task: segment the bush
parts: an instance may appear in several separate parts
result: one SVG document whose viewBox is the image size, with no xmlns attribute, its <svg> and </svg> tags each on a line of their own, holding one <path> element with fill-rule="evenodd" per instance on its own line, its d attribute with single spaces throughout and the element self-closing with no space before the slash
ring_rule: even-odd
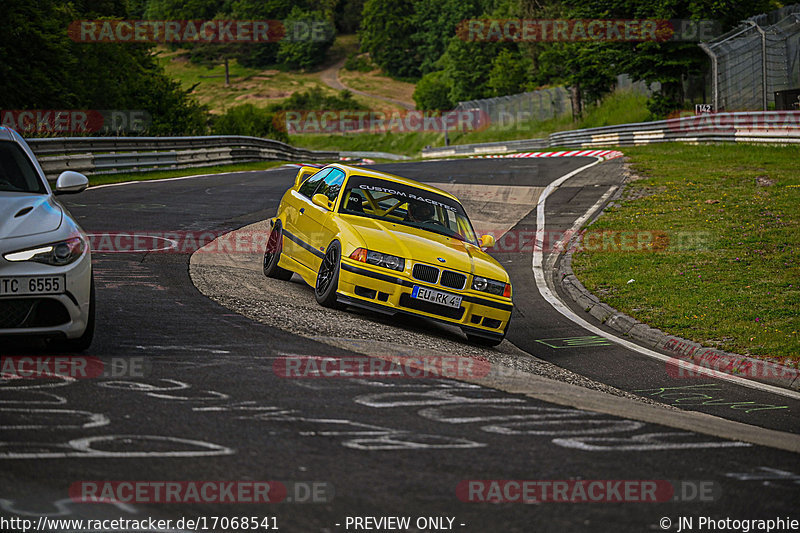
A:
<svg viewBox="0 0 800 533">
<path fill-rule="evenodd" d="M 656 92 L 647 101 L 646 106 L 650 114 L 647 120 L 663 120 L 671 113 L 682 108 L 682 103 L 676 98 L 665 95 L 663 92 Z"/>
<path fill-rule="evenodd" d="M 432 72 L 423 76 L 416 86 L 413 96 L 417 109 L 424 110 L 449 110 L 454 107 L 454 103 L 450 98 L 451 88 L 443 71 Z"/>
<path fill-rule="evenodd" d="M 368 54 L 362 54 L 350 53 L 348 56 L 343 66 L 344 69 L 352 71 L 369 72 L 377 68 L 371 61 Z"/>
<path fill-rule="evenodd" d="M 337 96 L 325 95 L 319 87 L 315 87 L 305 92 L 298 92 L 293 94 L 281 103 L 269 105 L 269 111 L 292 110 L 361 110 L 367 108 L 353 99 L 352 92 L 345 90 L 341 91 Z"/>
<path fill-rule="evenodd" d="M 266 109 L 258 108 L 250 103 L 230 108 L 224 114 L 212 119 L 212 130 L 215 135 L 241 135 L 273 139 L 288 143 L 288 137 L 282 124 L 276 124 L 276 114 Z"/>
</svg>

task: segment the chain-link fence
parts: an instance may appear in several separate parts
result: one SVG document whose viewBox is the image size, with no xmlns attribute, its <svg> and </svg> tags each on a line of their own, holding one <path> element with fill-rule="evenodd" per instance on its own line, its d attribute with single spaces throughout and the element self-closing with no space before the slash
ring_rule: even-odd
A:
<svg viewBox="0 0 800 533">
<path fill-rule="evenodd" d="M 563 86 L 506 96 L 460 102 L 455 111 L 480 111 L 494 125 L 508 125 L 513 123 L 529 121 L 541 121 L 566 114 L 570 114 L 572 110 L 569 92 Z"/>
<path fill-rule="evenodd" d="M 800 64 L 800 4 L 795 4 L 747 20 L 732 30 L 708 43 L 700 43 L 701 48 L 710 56 L 712 64 L 712 93 L 714 109 L 720 111 L 765 110 L 774 108 L 776 91 L 800 88 L 800 75 L 798 71 Z"/>
<path fill-rule="evenodd" d="M 569 91 L 562 86 L 549 89 L 545 89 L 506 96 L 459 102 L 454 111 L 479 111 L 487 117 L 491 124 L 505 126 L 515 123 L 530 121 L 542 121 L 564 115 L 572 115 L 572 103 Z M 644 82 L 633 82 L 627 75 L 617 76 L 616 90 L 640 92 L 649 95 L 651 91 Z"/>
</svg>

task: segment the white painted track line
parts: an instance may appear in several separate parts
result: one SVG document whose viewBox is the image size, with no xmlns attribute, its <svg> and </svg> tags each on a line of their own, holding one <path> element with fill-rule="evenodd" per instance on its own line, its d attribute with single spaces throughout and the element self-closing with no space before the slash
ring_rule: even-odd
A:
<svg viewBox="0 0 800 533">
<path fill-rule="evenodd" d="M 552 192 L 568 179 L 581 172 L 603 161 L 603 157 L 598 157 L 595 161 L 570 172 L 550 183 L 541 194 L 537 207 L 537 235 L 532 258 L 532 267 L 537 287 L 542 297 L 558 311 L 568 319 L 594 334 L 599 335 L 628 349 L 664 362 L 680 366 L 698 374 L 722 380 L 753 389 L 795 399 L 800 399 L 800 392 L 770 385 L 733 375 L 721 373 L 689 362 L 662 354 L 616 336 L 590 323 L 576 314 L 557 297 L 549 284 L 543 268 L 543 245 L 545 226 L 545 203 L 548 196 Z M 599 201 L 583 217 L 579 218 L 567 234 L 573 234 L 600 205 Z"/>
</svg>

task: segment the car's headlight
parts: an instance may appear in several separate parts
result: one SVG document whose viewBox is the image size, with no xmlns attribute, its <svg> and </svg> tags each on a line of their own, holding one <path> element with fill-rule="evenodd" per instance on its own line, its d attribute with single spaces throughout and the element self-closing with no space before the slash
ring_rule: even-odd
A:
<svg viewBox="0 0 800 533">
<path fill-rule="evenodd" d="M 402 258 L 388 254 L 367 250 L 363 248 L 357 248 L 350 256 L 351 259 L 393 270 L 400 271 L 404 271 L 405 260 Z"/>
<path fill-rule="evenodd" d="M 69 264 L 78 259 L 83 253 L 87 246 L 80 237 L 75 237 L 64 241 L 4 254 L 4 258 L 8 261 L 13 262 L 20 262 L 29 261 L 47 264 L 55 266 L 61 266 Z"/>
<path fill-rule="evenodd" d="M 511 297 L 511 286 L 510 284 L 490 279 L 478 276 L 473 276 L 472 289 L 506 297 Z"/>
</svg>

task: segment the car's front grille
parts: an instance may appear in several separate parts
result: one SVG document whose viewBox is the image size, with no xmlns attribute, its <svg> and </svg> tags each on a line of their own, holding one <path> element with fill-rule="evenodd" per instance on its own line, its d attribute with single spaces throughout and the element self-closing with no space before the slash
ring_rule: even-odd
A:
<svg viewBox="0 0 800 533">
<path fill-rule="evenodd" d="M 0 301 L 0 329 L 13 328 L 21 327 L 31 313 L 32 309 L 36 302 L 35 300 L 27 299 L 4 299 Z"/>
<path fill-rule="evenodd" d="M 429 302 L 413 298 L 407 293 L 403 293 L 400 298 L 399 302 L 401 306 L 436 315 L 454 319 L 461 319 L 465 310 L 463 307 L 457 308 L 452 308 Z"/>
<path fill-rule="evenodd" d="M 67 323 L 70 319 L 69 313 L 62 303 L 52 298 L 26 298 L 24 299 L 0 299 L 0 329 L 22 328 L 29 327 L 50 327 Z"/>
<path fill-rule="evenodd" d="M 446 287 L 460 290 L 463 289 L 466 283 L 466 276 L 463 274 L 447 270 L 442 272 L 440 282 L 441 285 Z"/>
<path fill-rule="evenodd" d="M 428 265 L 418 263 L 414 265 L 412 272 L 413 277 L 418 280 L 430 283 L 436 283 L 439 275 L 439 269 Z"/>
</svg>

